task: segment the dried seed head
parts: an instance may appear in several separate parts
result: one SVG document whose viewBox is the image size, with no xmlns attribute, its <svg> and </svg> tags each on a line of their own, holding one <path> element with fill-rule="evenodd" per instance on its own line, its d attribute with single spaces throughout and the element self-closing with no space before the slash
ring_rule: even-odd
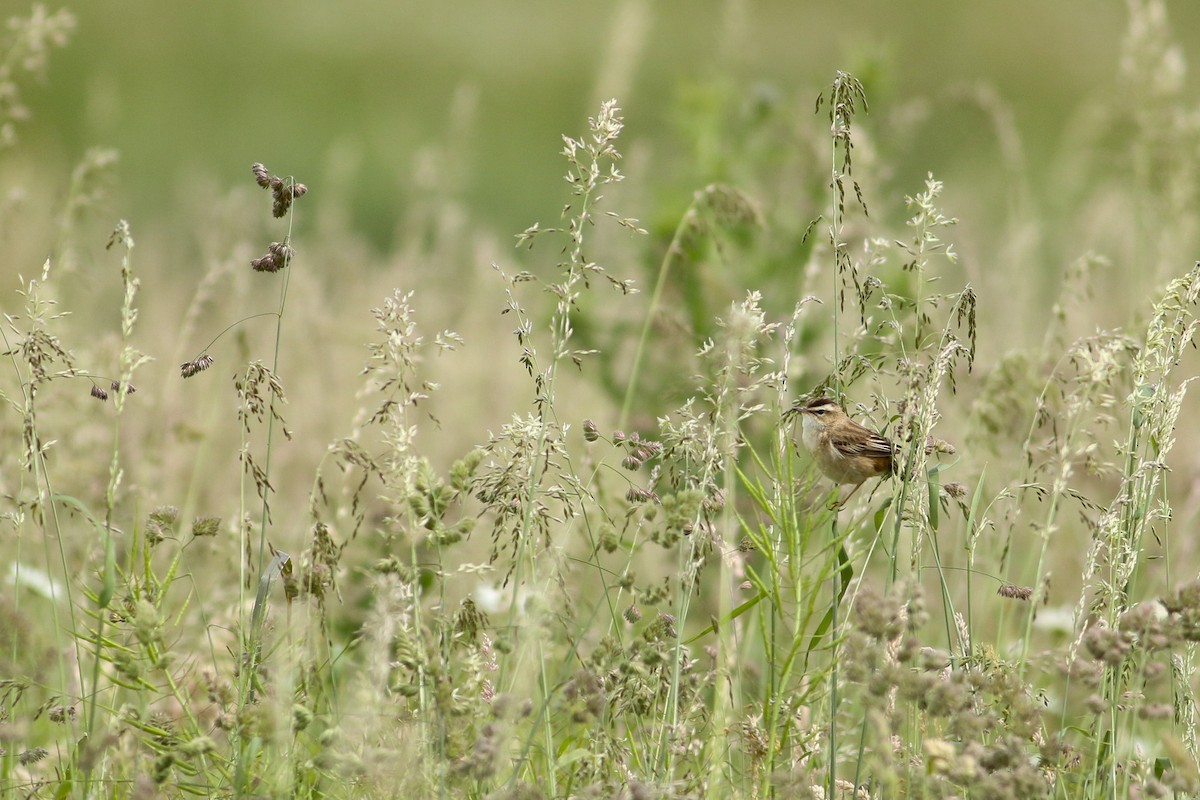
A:
<svg viewBox="0 0 1200 800">
<path fill-rule="evenodd" d="M 50 709 L 48 716 L 50 721 L 61 724 L 68 719 L 73 720 L 76 718 L 76 711 L 74 706 L 69 706 L 57 705 Z"/>
<path fill-rule="evenodd" d="M 653 492 L 639 487 L 633 486 L 627 491 L 626 500 L 632 503 L 655 502 L 659 502 L 659 497 Z"/>
<path fill-rule="evenodd" d="M 636 454 L 644 461 L 662 454 L 663 446 L 660 442 L 652 440 L 646 440 L 638 439 L 635 450 Z"/>
<path fill-rule="evenodd" d="M 1015 599 L 1023 601 L 1028 601 L 1032 596 L 1034 590 L 1030 587 L 1022 587 L 1011 584 L 1004 584 L 997 590 L 997 594 L 1008 599 Z"/>
<path fill-rule="evenodd" d="M 590 442 L 598 441 L 599 435 L 596 424 L 591 419 L 585 419 L 582 424 L 582 428 L 585 441 Z"/>
<path fill-rule="evenodd" d="M 222 518 L 214 516 L 203 516 L 194 520 L 192 530 L 193 537 L 216 536 L 219 532 Z"/>
<path fill-rule="evenodd" d="M 631 454 L 626 456 L 622 460 L 622 465 L 626 470 L 635 471 L 641 466 L 642 461 L 637 458 L 636 455 Z"/>
<path fill-rule="evenodd" d="M 113 380 L 110 385 L 110 390 L 113 392 L 118 392 L 123 385 L 118 381 Z M 136 388 L 131 384 L 125 384 L 125 391 L 126 395 L 131 395 L 136 392 Z"/>
<path fill-rule="evenodd" d="M 96 384 L 92 384 L 90 391 L 90 395 L 94 398 L 98 399 L 103 402 L 107 400 L 108 396 L 107 392 Z"/>
<path fill-rule="evenodd" d="M 283 185 L 273 190 L 273 202 L 272 213 L 275 218 L 280 218 L 286 215 L 290 208 L 293 200 L 306 192 L 308 188 L 301 184 L 296 184 L 290 188 Z M 303 189 L 303 191 L 297 191 L 297 189 Z"/>
<path fill-rule="evenodd" d="M 294 200 L 306 194 L 308 190 L 305 184 L 294 182 L 270 175 L 266 167 L 260 163 L 254 163 L 251 168 L 259 187 L 271 189 L 273 197 L 273 216 L 277 218 L 285 216 Z"/>
<path fill-rule="evenodd" d="M 943 488 L 948 495 L 955 499 L 960 499 L 966 496 L 967 492 L 967 488 L 965 484 L 960 482 L 949 482 L 944 484 Z"/>
<path fill-rule="evenodd" d="M 639 607 L 635 604 L 629 606 L 623 613 L 624 618 L 628 623 L 633 624 L 637 623 L 642 618 L 642 613 Z"/>
<path fill-rule="evenodd" d="M 255 271 L 276 272 L 286 267 L 294 255 L 294 251 L 287 243 L 273 242 L 269 245 L 267 254 L 250 262 Z"/>
<path fill-rule="evenodd" d="M 270 184 L 271 180 L 268 171 L 264 165 L 256 162 L 252 165 L 251 169 L 255 176 L 257 182 L 260 187 L 267 188 Z"/>
<path fill-rule="evenodd" d="M 181 365 L 181 376 L 186 379 L 193 376 L 207 369 L 214 363 L 214 358 L 205 353 L 191 361 L 186 362 Z"/>
</svg>

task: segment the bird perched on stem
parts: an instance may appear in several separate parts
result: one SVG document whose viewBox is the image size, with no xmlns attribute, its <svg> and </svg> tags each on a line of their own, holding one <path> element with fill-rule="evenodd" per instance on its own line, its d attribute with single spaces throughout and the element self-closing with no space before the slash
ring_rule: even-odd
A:
<svg viewBox="0 0 1200 800">
<path fill-rule="evenodd" d="M 845 498 L 833 504 L 834 509 L 841 508 L 866 481 L 872 478 L 889 476 L 894 472 L 896 447 L 889 439 L 864 427 L 852 420 L 838 403 L 829 398 L 818 397 L 803 403 L 798 403 L 787 413 L 802 415 L 802 441 L 823 474 L 838 484 L 855 484 L 854 488 Z"/>
</svg>

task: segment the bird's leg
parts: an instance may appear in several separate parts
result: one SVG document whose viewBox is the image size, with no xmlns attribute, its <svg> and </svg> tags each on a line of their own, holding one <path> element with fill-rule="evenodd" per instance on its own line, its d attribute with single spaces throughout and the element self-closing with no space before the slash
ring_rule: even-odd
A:
<svg viewBox="0 0 1200 800">
<path fill-rule="evenodd" d="M 858 483 L 846 497 L 840 500 L 836 501 L 830 506 L 832 510 L 839 510 L 848 502 L 855 492 L 856 492 L 866 483 L 863 481 Z"/>
</svg>

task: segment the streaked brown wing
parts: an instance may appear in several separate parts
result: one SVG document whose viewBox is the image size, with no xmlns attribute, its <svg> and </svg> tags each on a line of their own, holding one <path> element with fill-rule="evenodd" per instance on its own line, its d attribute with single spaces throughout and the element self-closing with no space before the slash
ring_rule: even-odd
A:
<svg viewBox="0 0 1200 800">
<path fill-rule="evenodd" d="M 849 436 L 835 434 L 831 436 L 831 443 L 836 449 L 847 457 L 865 457 L 877 461 L 879 473 L 886 474 L 892 472 L 894 465 L 894 447 L 890 440 L 878 434 L 868 433 L 866 436 Z M 867 431 L 863 428 L 859 433 Z"/>
<path fill-rule="evenodd" d="M 835 447 L 848 455 L 859 455 L 877 458 L 892 458 L 894 451 L 892 443 L 886 438 L 877 434 L 872 434 L 864 438 L 838 436 L 836 434 L 830 438 Z"/>
</svg>

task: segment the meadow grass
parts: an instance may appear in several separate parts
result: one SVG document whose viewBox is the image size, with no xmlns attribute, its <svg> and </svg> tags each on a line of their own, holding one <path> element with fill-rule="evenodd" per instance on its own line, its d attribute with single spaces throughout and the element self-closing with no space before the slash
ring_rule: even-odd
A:
<svg viewBox="0 0 1200 800">
<path fill-rule="evenodd" d="M 560 220 L 533 223 L 505 248 L 469 233 L 448 199 L 417 211 L 401 254 L 381 266 L 339 226 L 316 183 L 248 164 L 244 191 L 191 186 L 198 245 L 183 301 L 145 302 L 165 281 L 152 267 L 174 249 L 141 245 L 137 220 L 108 224 L 101 251 L 87 237 L 106 210 L 100 187 L 114 154 L 96 149 L 76 169 L 52 229 L 52 256 L 23 276 L 6 306 L 3 434 L 0 627 L 0 787 L 11 797 L 358 797 L 599 798 L 1188 797 L 1200 795 L 1195 700 L 1200 591 L 1195 544 L 1174 532 L 1197 517 L 1186 393 L 1195 374 L 1200 234 L 1188 215 L 1200 188 L 1186 164 L 1200 143 L 1160 2 L 1132 2 L 1120 78 L 1137 92 L 1118 95 L 1106 135 L 1131 153 L 1128 173 L 1091 173 L 1105 154 L 1074 153 L 1076 219 L 1038 228 L 1054 245 L 1029 247 L 1027 218 L 1009 220 L 1012 253 L 1071 251 L 1068 263 L 1037 262 L 968 282 L 943 184 L 933 174 L 903 197 L 875 196 L 880 171 L 863 83 L 840 71 L 811 107 L 706 131 L 760 141 L 732 180 L 706 182 L 649 224 L 628 213 L 640 179 L 623 174 L 624 112 L 610 99 L 561 144 L 567 179 Z M 798 398 L 827 393 L 899 445 L 895 479 L 865 488 L 843 509 L 800 449 L 787 410 Z M 0 77 L 3 144 L 19 150 L 19 71 L 67 40 L 69 14 L 19 19 Z M 1107 253 L 1078 235 L 1096 216 L 1131 240 Z M 778 174 L 781 151 L 813 154 L 798 187 Z M 1025 282 L 1046 293 L 1045 311 L 1014 307 Z M 1118 325 L 1096 324 L 1116 306 L 1129 312 Z"/>
</svg>

